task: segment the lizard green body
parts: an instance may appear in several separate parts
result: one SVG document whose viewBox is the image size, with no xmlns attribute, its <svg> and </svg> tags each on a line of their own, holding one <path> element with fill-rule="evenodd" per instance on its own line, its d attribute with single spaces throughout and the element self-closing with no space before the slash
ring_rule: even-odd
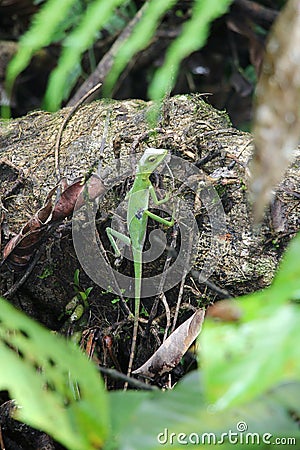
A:
<svg viewBox="0 0 300 450">
<path fill-rule="evenodd" d="M 127 196 L 128 200 L 127 219 L 127 226 L 129 237 L 109 227 L 106 228 L 107 235 L 115 252 L 115 256 L 120 257 L 120 252 L 115 239 L 119 239 L 132 248 L 134 266 L 135 284 L 135 303 L 134 322 L 132 343 L 128 369 L 128 375 L 130 375 L 132 367 L 137 339 L 141 292 L 142 274 L 142 255 L 147 228 L 148 217 L 149 217 L 167 226 L 171 226 L 175 223 L 173 218 L 169 221 L 148 211 L 150 195 L 156 205 L 162 204 L 168 201 L 169 197 L 158 200 L 153 186 L 149 178 L 151 174 L 163 161 L 167 155 L 167 150 L 151 148 L 147 148 L 138 163 L 133 185 Z"/>
</svg>

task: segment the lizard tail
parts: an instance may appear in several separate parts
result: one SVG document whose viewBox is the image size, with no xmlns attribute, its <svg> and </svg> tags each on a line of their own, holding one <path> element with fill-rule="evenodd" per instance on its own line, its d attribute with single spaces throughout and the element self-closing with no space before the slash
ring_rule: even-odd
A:
<svg viewBox="0 0 300 450">
<path fill-rule="evenodd" d="M 136 346 L 138 330 L 138 326 L 140 306 L 141 289 L 142 275 L 142 252 L 138 250 L 133 249 L 134 266 L 135 282 L 135 303 L 134 322 L 132 342 L 128 367 L 127 376 L 130 376 L 132 368 Z"/>
</svg>

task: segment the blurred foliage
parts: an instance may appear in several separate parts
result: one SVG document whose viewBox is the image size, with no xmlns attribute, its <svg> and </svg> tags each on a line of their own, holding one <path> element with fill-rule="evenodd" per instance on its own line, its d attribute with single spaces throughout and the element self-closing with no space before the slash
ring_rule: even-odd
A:
<svg viewBox="0 0 300 450">
<path fill-rule="evenodd" d="M 16 78 L 28 65 L 33 55 L 40 49 L 54 42 L 61 41 L 62 49 L 58 64 L 50 76 L 45 99 L 45 108 L 53 111 L 59 108 L 63 100 L 67 98 L 81 72 L 80 66 L 83 53 L 92 47 L 93 43 L 101 37 L 101 30 L 106 29 L 110 34 L 125 26 L 127 18 L 133 15 L 135 11 L 133 3 L 127 0 L 94 0 L 85 4 L 77 0 L 47 0 L 36 14 L 28 31 L 21 37 L 18 52 L 9 64 L 7 72 L 7 88 L 10 93 Z M 183 58 L 203 46 L 209 34 L 209 25 L 217 17 L 225 13 L 232 0 L 195 0 L 190 21 L 186 22 L 181 33 L 170 46 L 167 52 L 165 62 L 161 68 L 157 71 L 149 88 L 150 98 L 162 98 L 174 84 L 179 65 Z M 120 47 L 116 55 L 113 67 L 105 83 L 104 88 L 105 95 L 110 95 L 113 88 L 119 76 L 136 53 L 146 47 L 155 33 L 160 22 L 168 10 L 178 2 L 174 0 L 148 0 L 141 19 L 136 25 L 132 33 Z"/>
<path fill-rule="evenodd" d="M 300 349 L 298 344 L 300 337 L 300 311 L 298 303 L 300 296 L 300 268 L 297 260 L 300 250 L 300 234 L 291 243 L 272 286 L 262 291 L 240 298 L 239 305 L 244 314 L 239 323 L 220 323 L 207 320 L 200 338 L 199 360 L 201 369 L 185 377 L 172 392 L 105 392 L 99 376 L 95 368 L 76 347 L 55 336 L 15 309 L 2 298 L 0 312 L 0 359 L 5 362 L 5 371 L 0 371 L 0 389 L 7 389 L 22 407 L 18 412 L 17 417 L 29 424 L 45 431 L 68 448 L 86 450 L 95 448 L 105 441 L 105 449 L 126 449 L 131 448 L 158 449 L 162 446 L 157 437 L 164 441 L 165 448 L 179 448 L 179 433 L 185 433 L 187 448 L 193 448 L 197 434 L 199 440 L 203 433 L 215 433 L 214 439 L 225 442 L 221 448 L 230 448 L 230 437 L 221 433 L 242 431 L 236 428 L 241 421 L 246 424 L 249 433 L 267 434 L 272 441 L 279 437 L 300 439 L 300 432 L 296 419 L 300 414 Z M 80 398 L 76 402 L 69 382 L 69 378 L 79 386 Z M 267 444 L 261 440 L 260 448 L 267 448 Z M 194 441 L 188 441 L 190 435 Z"/>
<path fill-rule="evenodd" d="M 300 0 L 289 0 L 281 12 L 273 26 L 268 38 L 261 72 L 256 89 L 255 115 L 253 129 L 254 133 L 255 149 L 253 161 L 251 169 L 252 177 L 251 187 L 253 199 L 255 203 L 255 216 L 257 220 L 262 220 L 264 209 L 272 197 L 272 190 L 280 181 L 289 165 L 294 158 L 294 150 L 299 143 L 300 135 L 300 52 Z"/>
<path fill-rule="evenodd" d="M 90 363 L 76 346 L 53 334 L 14 308 L 6 300 L 0 299 L 0 360 L 5 366 L 5 370 L 0 370 L 0 389 L 8 390 L 12 398 L 16 399 L 20 408 L 17 412 L 16 418 L 48 433 L 64 444 L 68 448 L 74 450 L 93 449 L 101 446 L 108 434 L 109 426 L 109 413 L 107 396 L 100 378 L 95 367 Z M 76 382 L 80 392 L 80 399 L 76 400 L 73 391 L 73 386 Z"/>
</svg>

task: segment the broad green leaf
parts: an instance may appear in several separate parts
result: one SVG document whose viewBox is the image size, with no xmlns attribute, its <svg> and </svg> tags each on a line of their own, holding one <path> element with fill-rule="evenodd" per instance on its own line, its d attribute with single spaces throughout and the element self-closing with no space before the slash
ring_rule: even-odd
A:
<svg viewBox="0 0 300 450">
<path fill-rule="evenodd" d="M 128 392 L 128 402 L 122 420 L 114 418 L 112 422 L 112 435 L 116 437 L 118 441 L 117 450 L 125 450 L 142 448 L 145 450 L 157 448 L 162 448 L 157 439 L 157 435 L 164 430 L 164 427 L 173 426 L 178 426 L 178 430 L 192 424 L 198 425 L 195 414 L 200 410 L 203 405 L 199 374 L 197 371 L 189 375 L 171 392 Z M 118 411 L 124 408 L 124 399 L 121 393 L 113 393 L 110 395 L 111 405 L 111 411 Z M 133 408 L 129 407 L 131 404 L 134 404 Z"/>
<path fill-rule="evenodd" d="M 57 110 L 63 100 L 65 91 L 68 86 L 69 75 L 75 67 L 84 51 L 90 47 L 94 41 L 97 33 L 105 24 L 109 20 L 116 8 L 127 0 L 113 0 L 107 1 L 99 0 L 95 0 L 89 4 L 81 21 L 73 32 L 64 40 L 63 49 L 57 68 L 51 74 L 45 97 L 45 105 L 48 110 L 53 111 Z"/>
<path fill-rule="evenodd" d="M 151 99 L 162 99 L 165 94 L 170 91 L 175 82 L 180 63 L 183 59 L 193 52 L 200 49 L 204 45 L 209 34 L 209 26 L 213 20 L 225 13 L 232 0 L 195 0 L 191 19 L 184 24 L 182 32 L 174 42 L 170 46 L 167 51 L 165 61 L 162 67 L 156 71 L 152 82 L 149 88 L 149 95 Z"/>
<path fill-rule="evenodd" d="M 300 234 L 298 234 L 290 243 L 279 265 L 278 271 L 271 286 L 262 291 L 247 295 L 241 298 L 241 303 L 244 313 L 243 320 L 247 321 L 261 317 L 266 317 L 267 318 L 274 313 L 275 308 L 291 300 L 300 300 L 300 267 L 299 263 L 300 245 Z"/>
<path fill-rule="evenodd" d="M 77 347 L 61 338 L 52 334 L 34 321 L 15 309 L 5 299 L 0 299 L 0 359 L 2 363 L 0 374 L 0 389 L 7 389 L 11 397 L 15 399 L 20 407 L 17 414 L 17 418 L 32 426 L 42 430 L 48 433 L 68 448 L 74 450 L 90 450 L 101 447 L 107 436 L 109 425 L 108 398 L 96 368 L 87 359 Z M 72 389 L 73 385 L 77 387 L 80 393 L 80 400 L 75 400 Z"/>
<path fill-rule="evenodd" d="M 240 308 L 244 313 L 240 324 L 226 324 L 206 322 L 201 338 L 201 362 L 203 366 L 205 383 L 209 400 L 214 403 L 216 408 L 222 409 L 232 404 L 241 403 L 252 398 L 282 380 L 300 379 L 300 348 L 298 344 L 300 337 L 300 309 L 299 304 L 288 302 L 292 299 L 299 299 L 300 287 L 300 268 L 299 264 L 300 234 L 289 245 L 272 286 L 265 290 L 240 298 Z"/>
<path fill-rule="evenodd" d="M 107 444 L 105 450 L 115 449 L 122 450 L 128 450 L 142 448 L 146 450 L 193 448 L 198 447 L 209 449 L 215 443 L 221 445 L 222 449 L 232 449 L 233 445 L 229 440 L 229 435 L 237 433 L 238 443 L 233 446 L 239 448 L 254 448 L 248 445 L 243 446 L 240 442 L 245 442 L 246 433 L 256 433 L 253 437 L 249 434 L 248 438 L 251 444 L 253 438 L 255 443 L 259 439 L 260 444 L 259 448 L 268 448 L 279 437 L 291 437 L 299 441 L 300 433 L 296 419 L 291 416 L 292 410 L 296 418 L 300 411 L 300 383 L 291 383 L 279 386 L 251 402 L 238 407 L 230 408 L 225 411 L 215 411 L 206 405 L 200 386 L 199 373 L 193 372 L 180 381 L 173 391 L 152 393 L 127 392 L 127 402 L 123 393 L 111 393 L 112 410 L 115 416 L 122 415 L 122 420 L 113 419 L 112 441 L 114 445 Z M 248 429 L 244 432 L 237 432 L 242 422 Z M 263 438 L 271 440 L 269 444 L 265 445 L 262 440 L 263 434 L 269 434 Z M 277 444 L 276 447 L 283 448 Z"/>
<path fill-rule="evenodd" d="M 300 232 L 291 242 L 288 247 L 285 253 L 281 262 L 277 276 L 276 276 L 272 285 L 272 292 L 276 293 L 277 297 L 281 299 L 286 301 L 291 299 L 296 300 L 300 300 L 300 267 L 299 263 L 300 249 Z"/>
<path fill-rule="evenodd" d="M 254 397 L 280 381 L 287 380 L 300 379 L 300 348 L 297 344 L 300 338 L 300 308 L 296 305 L 285 305 L 274 309 L 269 317 L 264 316 L 260 317 L 258 309 L 256 319 L 238 325 L 206 323 L 201 340 L 201 353 L 207 397 L 219 409 L 225 408 L 232 404 L 240 404 Z M 246 301 L 251 302 L 251 298 Z"/>
</svg>

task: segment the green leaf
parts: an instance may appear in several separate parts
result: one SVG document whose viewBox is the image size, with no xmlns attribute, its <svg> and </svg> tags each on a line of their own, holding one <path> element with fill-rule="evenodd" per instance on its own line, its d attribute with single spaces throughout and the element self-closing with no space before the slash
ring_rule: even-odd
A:
<svg viewBox="0 0 300 450">
<path fill-rule="evenodd" d="M 209 25 L 214 19 L 225 13 L 232 0 L 196 0 L 194 6 L 191 19 L 185 23 L 181 34 L 170 46 L 167 51 L 165 62 L 161 68 L 157 70 L 149 87 L 149 95 L 151 99 L 162 99 L 166 92 L 170 91 L 175 82 L 180 63 L 183 59 L 193 52 L 200 49 L 204 45 L 209 34 Z"/>
<path fill-rule="evenodd" d="M 79 287 L 79 273 L 80 273 L 79 269 L 76 269 L 74 273 L 74 283 L 76 287 Z"/>
<path fill-rule="evenodd" d="M 87 299 L 93 289 L 93 287 L 90 287 L 86 289 L 85 292 L 86 297 Z"/>
<path fill-rule="evenodd" d="M 42 430 L 49 434 L 68 448 L 74 450 L 90 450 L 101 447 L 107 436 L 109 427 L 108 400 L 101 379 L 96 369 L 80 350 L 69 342 L 52 334 L 47 330 L 15 309 L 5 299 L 0 299 L 0 359 L 5 365 L 5 370 L 0 370 L 0 389 L 6 389 L 21 407 L 18 411 L 17 418 L 32 426 Z M 78 386 L 81 398 L 76 402 L 71 390 L 74 385 Z"/>
<path fill-rule="evenodd" d="M 290 299 L 299 300 L 300 298 L 300 269 L 299 265 L 300 245 L 300 232 L 290 243 L 287 250 L 284 255 L 280 265 L 280 269 L 272 285 L 272 291 L 276 292 L 277 298 L 283 301 L 290 300 Z"/>
<path fill-rule="evenodd" d="M 20 39 L 18 51 L 10 63 L 7 70 L 7 84 L 9 92 L 11 91 L 13 83 L 18 75 L 26 68 L 35 52 L 50 44 L 56 32 L 60 27 L 65 17 L 76 2 L 76 0 L 48 0 L 40 9 L 38 13 L 34 17 L 30 28 Z"/>
<path fill-rule="evenodd" d="M 299 234 L 290 244 L 284 256 L 279 270 L 271 287 L 262 291 L 241 298 L 239 304 L 243 313 L 242 322 L 237 325 L 206 322 L 200 339 L 203 359 L 203 366 L 208 398 L 214 403 L 216 408 L 224 408 L 231 404 L 240 403 L 253 397 L 281 380 L 288 379 L 300 379 L 300 347 L 296 344 L 300 338 L 300 309 L 298 304 L 289 303 L 290 299 L 299 298 L 300 288 L 300 269 L 299 262 L 300 240 Z"/>
<path fill-rule="evenodd" d="M 152 393 L 138 392 L 128 392 L 125 397 L 122 393 L 111 393 L 112 415 L 112 434 L 111 441 L 114 445 L 106 444 L 105 450 L 115 449 L 124 450 L 143 448 L 143 450 L 168 449 L 195 448 L 195 444 L 204 449 L 212 449 L 212 443 L 216 442 L 222 443 L 222 449 L 233 449 L 233 444 L 228 442 L 230 433 L 237 433 L 240 422 L 246 423 L 247 433 L 255 433 L 260 435 L 260 448 L 270 448 L 270 444 L 263 446 L 262 435 L 268 433 L 272 444 L 277 436 L 300 438 L 300 433 L 296 419 L 292 419 L 292 411 L 296 418 L 300 411 L 300 383 L 291 383 L 279 386 L 249 403 L 222 411 L 215 411 L 209 408 L 204 399 L 200 384 L 199 373 L 193 372 L 180 381 L 173 391 Z M 247 434 L 242 432 L 237 434 L 239 441 L 235 448 L 254 448 L 248 445 L 240 444 Z"/>
<path fill-rule="evenodd" d="M 43 279 L 42 280 L 47 278 L 53 274 L 53 270 L 52 267 L 46 267 L 43 271 L 43 273 L 42 274 L 37 276 L 39 279 Z"/>
<path fill-rule="evenodd" d="M 73 32 L 71 32 L 64 42 L 63 49 L 57 68 L 51 73 L 45 97 L 45 105 L 48 110 L 53 111 L 57 110 L 63 99 L 66 88 L 71 89 L 67 84 L 71 82 L 69 76 L 80 59 L 82 53 L 90 47 L 94 41 L 97 33 L 111 17 L 117 7 L 127 0 L 113 0 L 107 1 L 99 0 L 95 0 L 89 4 L 81 21 Z"/>
<path fill-rule="evenodd" d="M 137 23 L 128 39 L 121 45 L 115 57 L 115 60 L 111 70 L 106 79 L 103 87 L 104 95 L 106 96 L 110 95 L 113 87 L 118 79 L 120 74 L 124 70 L 128 63 L 135 54 L 146 47 L 153 36 L 162 17 L 166 12 L 169 9 L 178 1 L 176 0 L 148 0 L 145 4 L 141 13 L 141 17 L 138 23 Z"/>
<path fill-rule="evenodd" d="M 300 339 L 300 308 L 294 305 L 285 305 L 274 310 L 270 317 L 259 317 L 259 309 L 257 313 L 257 319 L 239 325 L 207 323 L 204 328 L 201 341 L 201 352 L 205 383 L 209 400 L 214 403 L 215 408 L 221 409 L 233 404 L 242 403 L 261 393 L 278 382 L 284 380 L 300 379 L 300 347 L 296 344 Z M 241 300 L 241 309 L 244 304 Z"/>
</svg>

